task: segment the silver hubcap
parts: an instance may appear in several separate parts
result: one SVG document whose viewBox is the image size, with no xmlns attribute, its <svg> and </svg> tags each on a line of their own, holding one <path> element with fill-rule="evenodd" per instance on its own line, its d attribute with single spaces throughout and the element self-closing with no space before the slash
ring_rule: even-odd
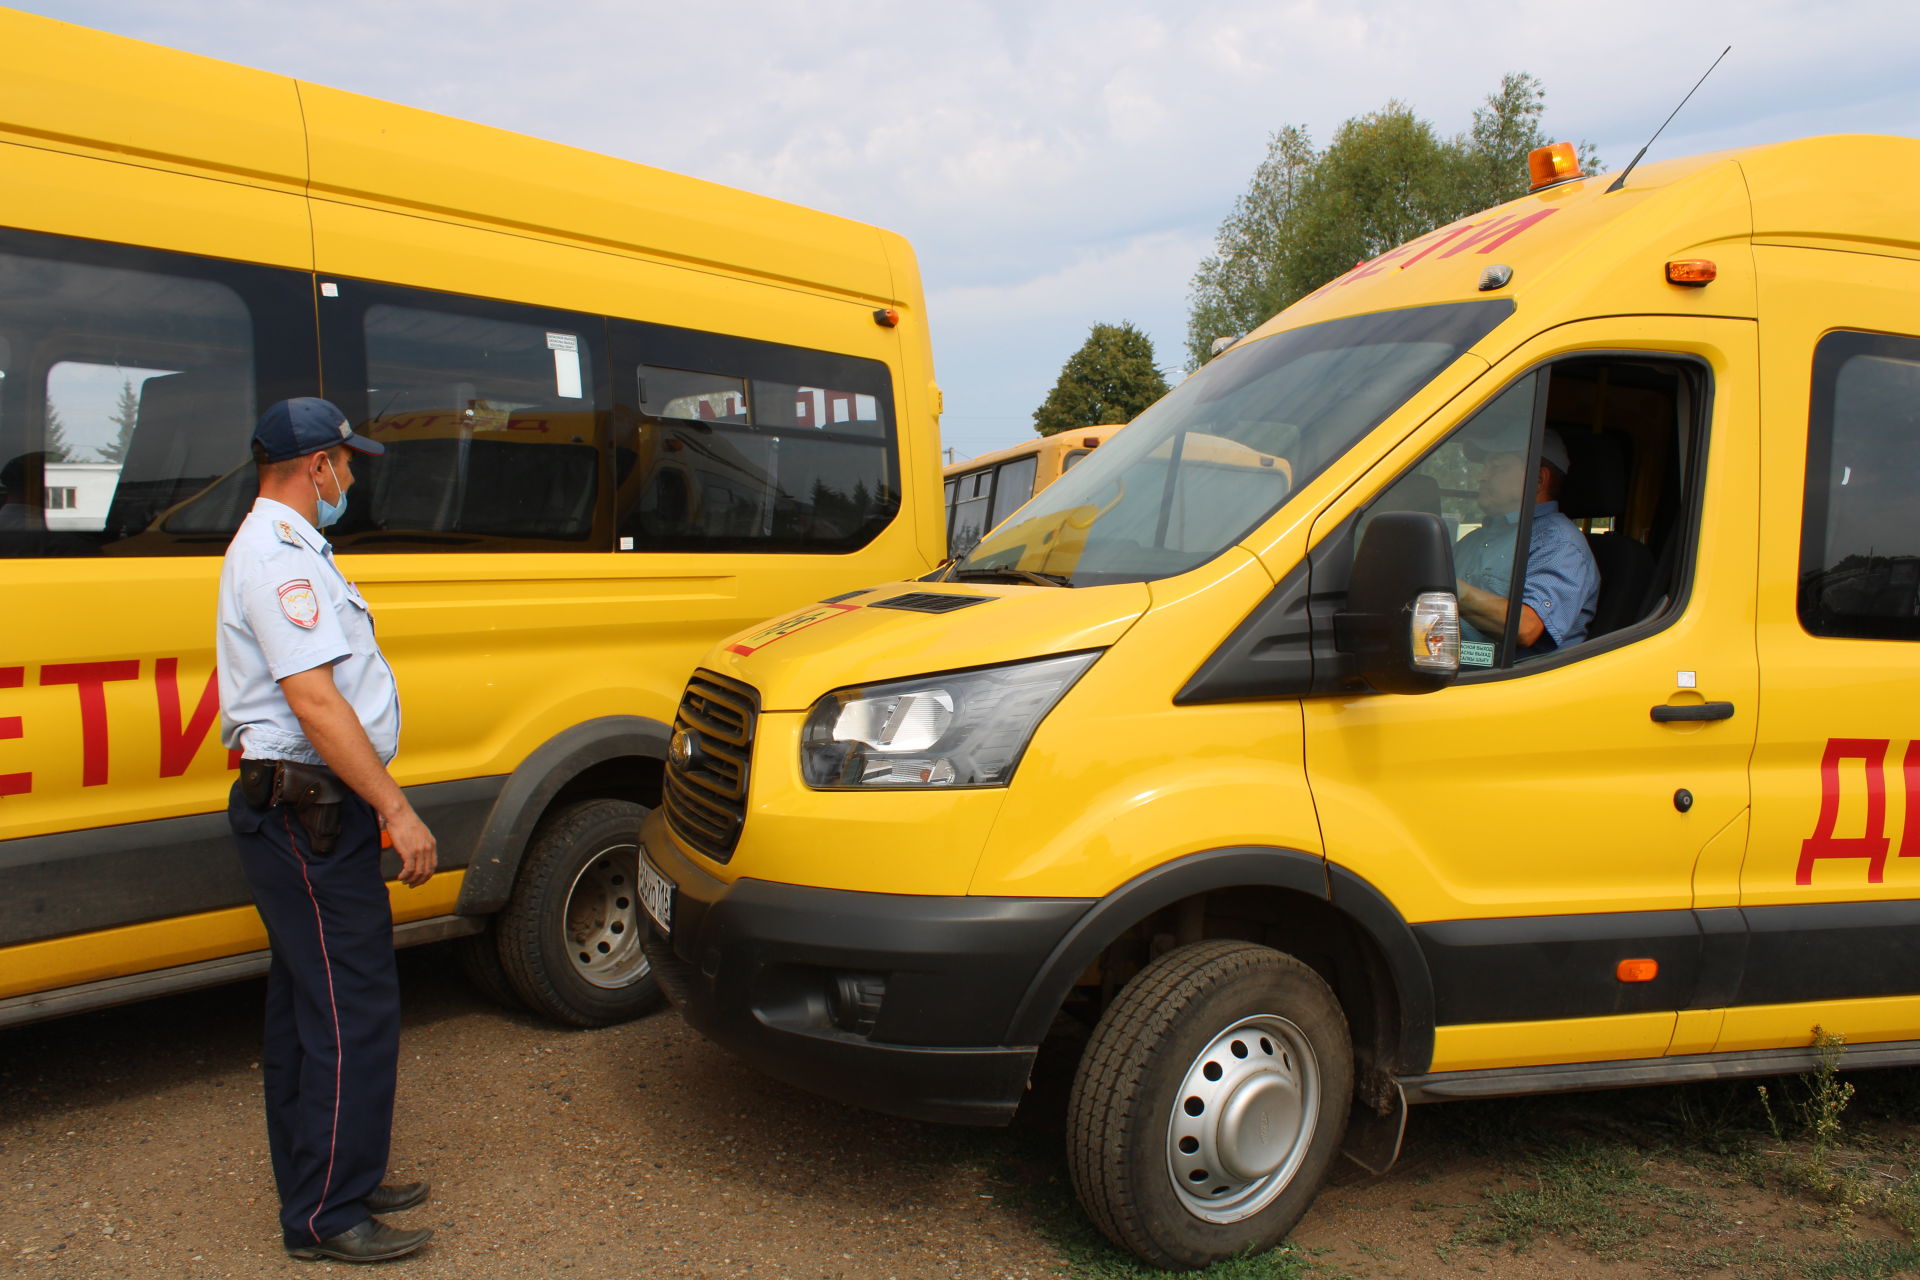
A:
<svg viewBox="0 0 1920 1280">
<path fill-rule="evenodd" d="M 1168 1173 L 1183 1207 L 1204 1221 L 1234 1223 L 1260 1212 L 1289 1185 L 1308 1151 L 1316 1127 L 1321 1088 L 1317 1060 L 1305 1035 L 1290 1021 L 1276 1015 L 1256 1015 L 1238 1021 L 1213 1038 L 1190 1065 L 1174 1103 L 1167 1134 Z"/>
<path fill-rule="evenodd" d="M 565 943 L 576 972 L 591 985 L 609 990 L 627 987 L 646 975 L 649 965 L 641 946 L 643 931 L 638 925 L 636 886 L 638 848 L 634 843 L 608 845 L 588 861 L 570 887 L 565 912 Z"/>
</svg>

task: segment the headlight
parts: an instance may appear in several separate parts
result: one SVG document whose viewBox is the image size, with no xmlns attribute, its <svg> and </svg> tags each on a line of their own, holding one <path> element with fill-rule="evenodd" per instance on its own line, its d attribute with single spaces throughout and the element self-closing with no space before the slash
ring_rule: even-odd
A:
<svg viewBox="0 0 1920 1280">
<path fill-rule="evenodd" d="M 1030 738 L 1042 719 L 1098 656 L 1096 651 L 1023 663 L 840 690 L 823 697 L 808 713 L 802 740 L 802 777 L 813 788 L 890 788 L 1006 786 Z"/>
</svg>

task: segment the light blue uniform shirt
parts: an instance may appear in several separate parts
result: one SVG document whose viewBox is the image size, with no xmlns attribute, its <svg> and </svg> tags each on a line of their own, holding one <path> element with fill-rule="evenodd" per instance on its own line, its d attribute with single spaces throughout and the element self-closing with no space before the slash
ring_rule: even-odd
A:
<svg viewBox="0 0 1920 1280">
<path fill-rule="evenodd" d="M 1595 613 L 1600 582 L 1594 557 L 1579 527 L 1559 511 L 1557 500 L 1535 504 L 1520 602 L 1533 608 L 1543 623 L 1548 644 L 1537 644 L 1521 653 L 1536 654 L 1584 640 Z M 1509 597 L 1517 512 L 1488 523 L 1461 540 L 1455 550 L 1456 572 L 1462 580 L 1502 597 Z M 1463 619 L 1462 632 L 1468 639 L 1492 640 L 1484 636 Z"/>
<path fill-rule="evenodd" d="M 334 684 L 358 717 L 383 765 L 396 754 L 401 715 L 393 673 L 377 645 L 369 605 L 334 565 L 331 546 L 305 518 L 286 505 L 260 497 L 226 550 L 220 581 L 216 646 L 223 742 L 249 758 L 325 763 L 307 740 L 277 681 L 289 675 L 331 665 Z"/>
</svg>

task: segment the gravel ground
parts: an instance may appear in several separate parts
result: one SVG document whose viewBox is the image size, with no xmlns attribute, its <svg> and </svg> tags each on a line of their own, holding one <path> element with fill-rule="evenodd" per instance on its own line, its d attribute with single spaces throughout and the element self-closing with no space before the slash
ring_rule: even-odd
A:
<svg viewBox="0 0 1920 1280">
<path fill-rule="evenodd" d="M 399 1267 L 409 1276 L 477 1278 L 538 1275 L 712 1277 L 1039 1277 L 1058 1275 L 1057 1251 L 1005 1181 L 992 1134 L 905 1122 L 834 1105 L 767 1079 L 697 1037 L 669 1012 L 603 1031 L 566 1031 L 489 1006 L 466 985 L 442 947 L 402 953 L 405 1010 L 393 1175 L 432 1179 L 432 1201 L 393 1220 L 437 1228 L 433 1242 Z M 0 1263 L 15 1275 L 234 1277 L 355 1270 L 287 1259 L 281 1249 L 258 1090 L 258 981 L 0 1032 Z"/>
</svg>

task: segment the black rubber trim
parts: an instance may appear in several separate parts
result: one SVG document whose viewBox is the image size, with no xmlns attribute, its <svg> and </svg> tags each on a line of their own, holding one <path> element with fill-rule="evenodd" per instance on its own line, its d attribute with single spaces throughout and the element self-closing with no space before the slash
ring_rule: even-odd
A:
<svg viewBox="0 0 1920 1280">
<path fill-rule="evenodd" d="M 1748 932 L 1747 951 L 1735 1005 L 1782 1004 L 1920 994 L 1920 899 L 1756 907 L 1742 910 Z"/>
<path fill-rule="evenodd" d="M 1015 1041 L 1003 1036 L 1027 979 L 1089 905 L 1088 900 L 925 896 L 867 893 L 784 884 L 745 878 L 727 884 L 681 853 L 658 809 L 641 828 L 647 861 L 676 885 L 671 939 L 650 944 L 665 990 L 689 1025 L 769 1074 L 827 1097 L 910 1118 L 974 1124 L 1000 1124 L 1010 1120 L 1022 1097 L 1039 1040 Z M 832 1003 L 835 983 L 844 977 L 885 984 L 877 1015 L 866 1035 L 846 1028 Z"/>
<path fill-rule="evenodd" d="M 1059 942 L 1031 980 L 1015 1012 L 1006 1036 L 1014 1042 L 1040 1041 L 1078 978 L 1113 941 L 1150 914 L 1171 904 L 1213 889 L 1261 885 L 1293 890 L 1322 901 L 1328 900 L 1326 865 L 1317 855 L 1281 848 L 1230 848 L 1192 854 L 1143 873 L 1100 898 Z"/>
<path fill-rule="evenodd" d="M 1670 1057 L 1452 1072 L 1403 1077 L 1398 1081 L 1409 1103 L 1422 1103 L 1607 1089 L 1802 1073 L 1820 1066 L 1820 1050 L 1810 1047 L 1718 1054 L 1678 1055 Z M 1839 1065 L 1842 1071 L 1920 1065 L 1920 1040 L 1846 1046 Z"/>
<path fill-rule="evenodd" d="M 0 947 L 251 904 L 251 895 L 235 854 L 225 809 L 215 812 L 0 841 Z M 502 778 L 486 777 L 406 787 L 406 796 L 437 836 L 441 870 L 465 866 L 480 831 L 480 816 L 500 788 Z M 398 874 L 398 858 L 390 852 L 382 858 L 388 877 Z M 219 785 L 217 795 L 224 803 L 228 785 Z"/>
<path fill-rule="evenodd" d="M 518 865 L 538 821 L 561 790 L 588 769 L 611 760 L 637 758 L 664 761 L 671 731 L 666 724 L 644 716 L 608 716 L 573 725 L 535 749 L 505 780 L 477 836 L 456 911 L 464 915 L 489 915 L 504 906 L 511 892 Z"/>
<path fill-rule="evenodd" d="M 1392 1059 L 1396 1070 L 1423 1070 L 1431 1064 L 1436 1024 L 1434 982 L 1424 953 L 1412 929 L 1391 901 L 1367 880 L 1336 864 L 1329 864 L 1328 875 L 1332 904 L 1360 927 L 1380 950 L 1394 982 L 1400 1021 L 1397 1047 Z"/>
<path fill-rule="evenodd" d="M 1412 927 L 1433 976 L 1435 1014 L 1441 1025 L 1589 1017 L 1638 1012 L 1823 1002 L 1920 994 L 1920 900 L 1900 900 L 1668 911 L 1583 914 L 1428 922 Z M 1614 974 L 1620 959 L 1647 958 L 1659 961 L 1659 975 L 1647 983 L 1622 983 Z"/>
</svg>

